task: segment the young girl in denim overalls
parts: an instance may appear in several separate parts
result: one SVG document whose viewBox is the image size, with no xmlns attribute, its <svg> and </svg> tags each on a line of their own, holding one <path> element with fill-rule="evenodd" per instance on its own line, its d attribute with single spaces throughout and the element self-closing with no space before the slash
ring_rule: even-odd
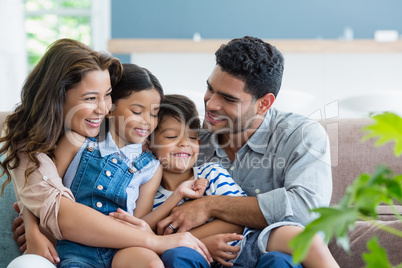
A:
<svg viewBox="0 0 402 268">
<path fill-rule="evenodd" d="M 55 154 L 58 171 L 61 177 L 64 173 L 63 183 L 70 188 L 77 202 L 89 206 L 106 215 L 120 208 L 139 218 L 143 217 L 152 211 L 153 199 L 161 181 L 162 169 L 157 159 L 148 151 L 143 152 L 142 145 L 147 138 L 157 126 L 159 105 L 163 97 L 162 87 L 156 77 L 147 70 L 132 64 L 125 64 L 122 78 L 112 92 L 113 107 L 108 115 L 107 126 L 109 130 L 104 140 L 98 143 L 95 139 L 86 139 L 75 133 L 67 133 L 58 144 Z M 61 261 L 58 267 L 141 267 L 152 264 L 156 267 L 164 267 L 162 261 L 156 253 L 144 247 L 128 248 L 119 250 L 115 249 L 90 247 L 66 240 L 58 241 L 56 248 Z M 88 120 L 88 124 L 100 124 L 98 119 Z M 207 262 L 201 257 L 200 261 L 208 266 Z"/>
</svg>

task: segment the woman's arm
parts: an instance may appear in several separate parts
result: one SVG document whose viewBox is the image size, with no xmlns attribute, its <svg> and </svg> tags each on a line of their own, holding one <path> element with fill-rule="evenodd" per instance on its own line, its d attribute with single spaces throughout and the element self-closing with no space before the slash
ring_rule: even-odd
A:
<svg viewBox="0 0 402 268">
<path fill-rule="evenodd" d="M 91 208 L 75 202 L 71 191 L 62 184 L 61 179 L 53 162 L 46 154 L 38 154 L 38 159 L 40 162 L 40 167 L 31 174 L 27 183 L 25 183 L 25 170 L 32 164 L 24 154 L 19 154 L 20 164 L 18 168 L 11 170 L 13 181 L 16 191 L 17 199 L 36 216 L 40 219 L 40 227 L 50 233 L 57 239 L 65 239 L 91 246 L 102 247 L 121 248 L 135 246 L 139 246 L 148 248 L 160 254 L 168 249 L 180 246 L 186 246 L 196 250 L 205 256 L 210 257 L 205 245 L 189 233 L 163 237 L 148 233 L 137 228 L 131 227 L 102 214 Z"/>
<path fill-rule="evenodd" d="M 72 201 L 62 196 L 58 216 L 59 227 L 65 239 L 90 246 L 99 247 L 119 248 L 134 247 L 142 247 L 147 248 L 159 254 L 169 249 L 181 246 L 189 247 L 195 249 L 209 261 L 211 261 L 210 255 L 207 249 L 203 243 L 188 232 L 166 236 L 158 236 L 115 220 L 111 217 L 106 216 L 99 212 L 86 206 Z M 133 217 L 131 216 L 124 215 L 128 217 Z"/>
<path fill-rule="evenodd" d="M 54 264 L 61 262 L 56 251 L 53 242 L 56 241 L 51 242 L 40 230 L 39 225 L 39 221 L 37 217 L 31 213 L 28 209 L 24 209 L 23 217 L 25 224 L 26 243 L 27 247 L 25 254 L 34 254 L 39 255 L 44 257 Z"/>
</svg>

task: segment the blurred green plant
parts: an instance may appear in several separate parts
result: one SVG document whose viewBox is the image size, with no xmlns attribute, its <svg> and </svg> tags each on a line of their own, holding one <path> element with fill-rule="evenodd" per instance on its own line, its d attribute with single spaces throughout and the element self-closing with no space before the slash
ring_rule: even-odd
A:
<svg viewBox="0 0 402 268">
<path fill-rule="evenodd" d="M 294 250 L 293 257 L 293 262 L 298 263 L 305 259 L 314 235 L 319 232 L 324 233 L 327 240 L 336 239 L 337 244 L 341 246 L 345 251 L 349 252 L 349 243 L 348 232 L 353 230 L 355 222 L 358 220 L 368 221 L 378 228 L 402 238 L 402 231 L 386 226 L 379 224 L 376 220 L 378 217 L 377 212 L 377 208 L 380 203 L 384 203 L 390 206 L 398 220 L 402 221 L 402 218 L 397 211 L 394 204 L 396 202 L 402 202 L 402 175 L 394 175 L 392 171 L 388 167 L 380 165 L 376 169 L 372 175 L 366 174 L 362 174 L 356 179 L 352 185 L 348 187 L 344 196 L 337 205 L 330 207 L 323 207 L 311 210 L 319 214 L 318 218 L 307 225 L 304 231 L 290 242 L 290 247 Z M 369 132 L 363 137 L 363 141 L 374 138 L 377 138 L 375 145 L 380 146 L 389 142 L 395 142 L 394 151 L 395 156 L 398 157 L 402 154 L 402 118 L 393 113 L 386 112 L 372 116 L 374 123 L 365 127 L 363 130 Z M 401 268 L 402 264 L 397 266 L 393 266 L 389 263 L 386 252 L 379 244 L 378 238 L 374 236 L 367 243 L 369 252 L 363 254 L 363 258 L 366 263 L 366 268 L 391 267 L 397 267 Z"/>
<path fill-rule="evenodd" d="M 91 45 L 91 33 L 90 16 L 91 0 L 25 0 L 25 10 L 26 14 L 25 21 L 25 28 L 27 35 L 27 44 L 28 66 L 29 70 L 33 69 L 45 52 L 46 48 L 52 43 L 58 39 L 67 37 L 78 40 L 86 44 Z M 74 10 L 80 11 L 75 14 Z M 88 12 L 81 12 L 84 10 Z M 87 13 L 89 15 L 82 15 Z"/>
</svg>

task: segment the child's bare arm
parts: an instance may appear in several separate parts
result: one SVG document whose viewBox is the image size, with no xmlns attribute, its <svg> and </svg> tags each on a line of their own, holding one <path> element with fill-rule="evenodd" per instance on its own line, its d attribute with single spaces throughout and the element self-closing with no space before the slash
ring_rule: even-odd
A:
<svg viewBox="0 0 402 268">
<path fill-rule="evenodd" d="M 191 230 L 190 231 L 194 236 L 200 239 L 202 239 L 206 237 L 218 234 L 229 233 L 236 233 L 241 235 L 243 232 L 244 228 L 245 227 L 234 224 L 218 219 L 215 219 L 205 224 Z"/>
<path fill-rule="evenodd" d="M 148 214 L 152 211 L 154 198 L 158 188 L 161 182 L 162 174 L 163 171 L 161 166 L 159 166 L 157 170 L 151 179 L 146 183 L 140 186 L 138 199 L 136 201 L 136 207 L 133 212 L 133 215 L 138 218 L 142 218 L 144 220 L 149 224 L 149 222 L 144 219 L 144 216 Z"/>
<path fill-rule="evenodd" d="M 193 199 L 202 197 L 204 193 L 207 186 L 208 181 L 204 179 L 200 179 L 198 180 L 191 180 L 185 181 L 174 191 L 170 197 L 157 208 L 153 211 L 142 217 L 142 219 L 146 221 L 150 226 L 152 230 L 156 231 L 158 222 L 168 216 L 173 208 L 176 207 L 183 198 L 191 198 Z"/>
<path fill-rule="evenodd" d="M 54 161 L 58 171 L 60 177 L 63 178 L 66 171 L 71 162 L 74 158 L 80 148 L 85 141 L 85 137 L 84 137 L 77 133 L 72 131 L 67 131 L 59 140 L 56 148 L 54 152 L 55 156 Z"/>
</svg>

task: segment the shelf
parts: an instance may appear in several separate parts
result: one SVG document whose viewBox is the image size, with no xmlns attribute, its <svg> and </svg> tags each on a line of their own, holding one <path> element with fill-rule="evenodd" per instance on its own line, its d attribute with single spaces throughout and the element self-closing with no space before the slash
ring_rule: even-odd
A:
<svg viewBox="0 0 402 268">
<path fill-rule="evenodd" d="M 318 39 L 274 39 L 270 40 L 264 40 L 275 46 L 283 53 L 402 53 L 402 40 L 391 42 L 378 42 L 372 39 L 357 39 L 352 41 L 340 40 Z M 199 42 L 195 42 L 191 39 L 111 39 L 108 43 L 108 50 L 110 53 L 121 54 L 144 53 L 213 53 L 223 44 L 227 43 L 230 39 L 204 39 Z"/>
</svg>

